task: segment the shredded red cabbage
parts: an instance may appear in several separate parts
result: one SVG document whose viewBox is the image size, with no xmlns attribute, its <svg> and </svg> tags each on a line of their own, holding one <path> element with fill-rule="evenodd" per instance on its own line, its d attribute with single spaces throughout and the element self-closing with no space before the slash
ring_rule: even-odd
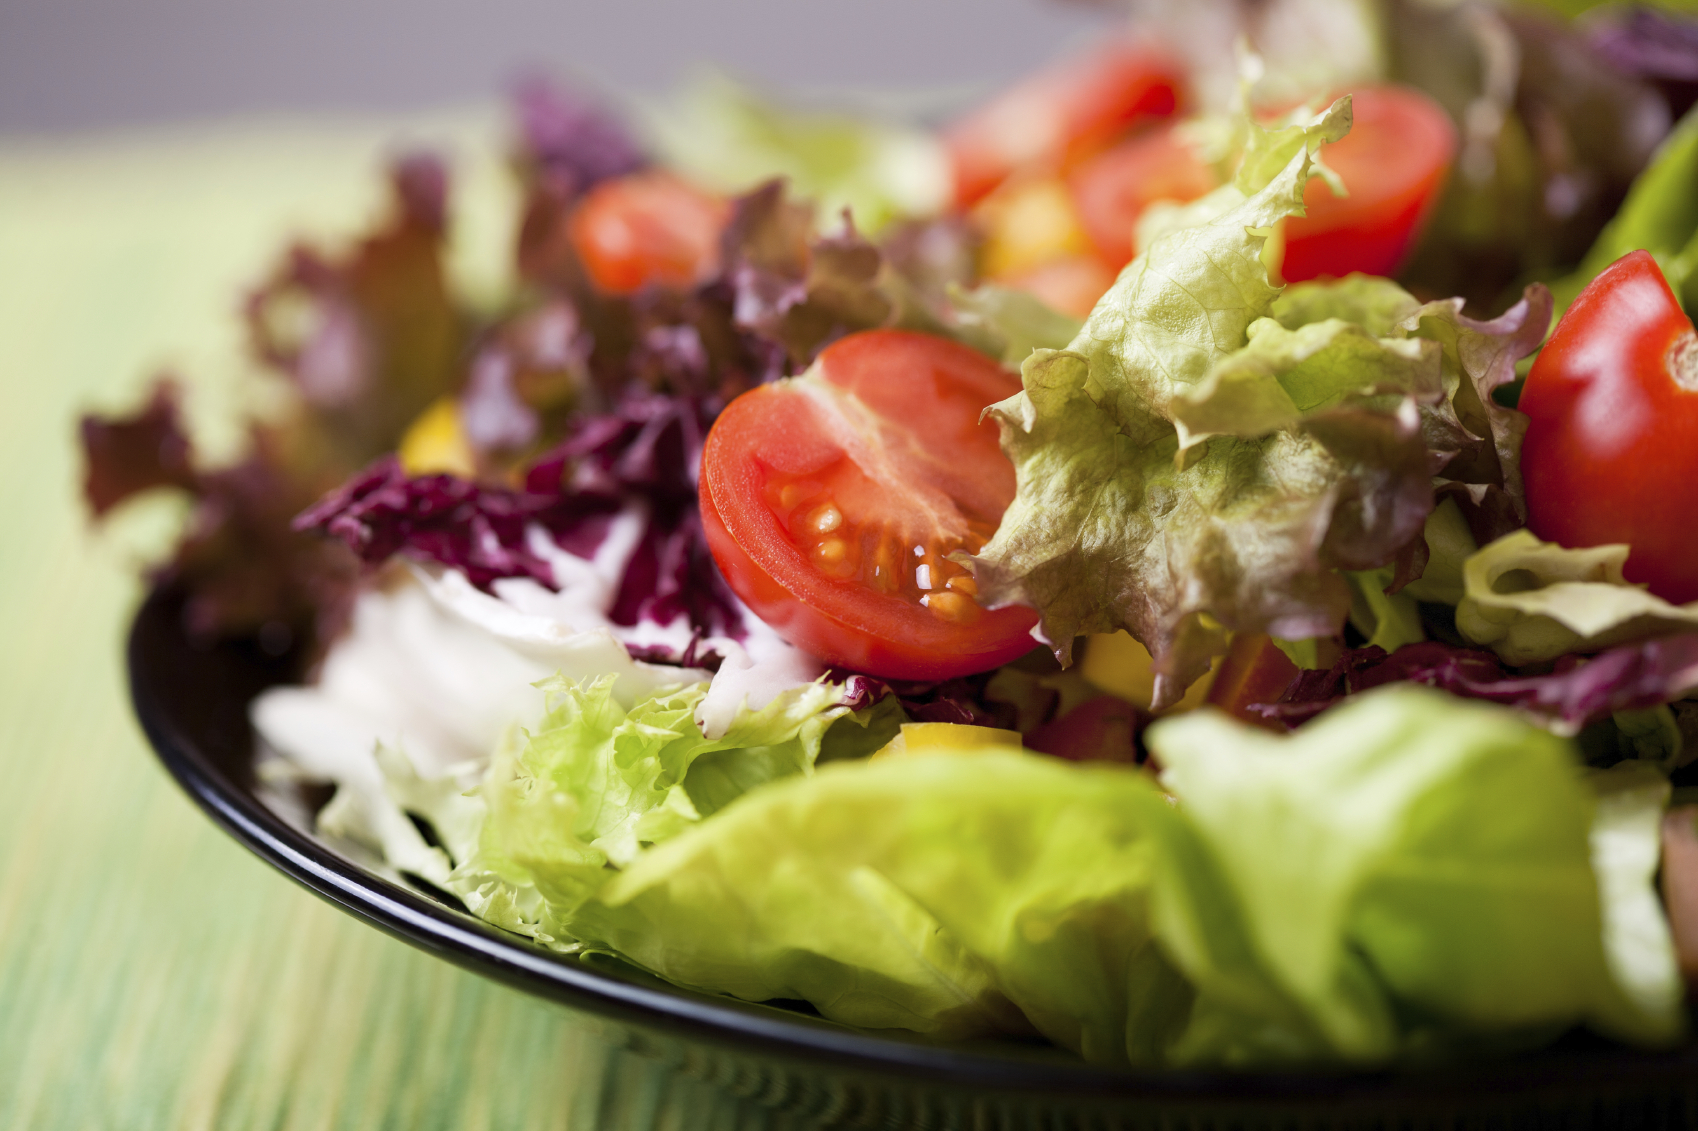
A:
<svg viewBox="0 0 1698 1131">
<path fill-rule="evenodd" d="M 708 398 L 664 396 L 639 390 L 626 395 L 614 412 L 580 418 L 568 438 L 529 467 L 523 490 L 482 484 L 446 474 L 409 476 L 394 456 L 382 458 L 296 518 L 295 530 L 318 530 L 338 538 L 369 566 L 400 555 L 457 569 L 484 591 L 500 578 L 527 577 L 551 588 L 557 584 L 551 566 L 528 545 L 528 528 L 539 526 L 563 549 L 584 559 L 595 555 L 614 517 L 630 499 L 640 500 L 648 510 L 645 529 L 627 564 L 608 618 L 618 625 L 671 624 L 682 614 L 699 635 L 744 638 L 743 611 L 717 572 L 702 533 L 694 486 L 702 442 L 719 402 Z"/>
<path fill-rule="evenodd" d="M 1432 641 L 1407 645 L 1388 655 L 1381 647 L 1347 650 L 1330 670 L 1302 671 L 1277 701 L 1248 708 L 1262 717 L 1296 727 L 1349 695 L 1397 681 L 1421 682 L 1467 698 L 1483 699 L 1519 708 L 1570 734 L 1617 711 L 1640 709 L 1667 703 L 1698 687 L 1698 632 L 1655 639 L 1610 649 L 1592 657 L 1566 656 L 1550 674 L 1520 675 L 1508 671 L 1494 653 Z"/>
</svg>

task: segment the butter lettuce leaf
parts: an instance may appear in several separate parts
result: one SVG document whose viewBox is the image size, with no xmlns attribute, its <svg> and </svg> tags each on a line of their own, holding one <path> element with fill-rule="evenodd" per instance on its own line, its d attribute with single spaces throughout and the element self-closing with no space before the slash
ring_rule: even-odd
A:
<svg viewBox="0 0 1698 1131">
<path fill-rule="evenodd" d="M 938 1036 L 1038 1033 L 1101 1064 L 1160 1064 L 1164 1047 L 1184 1021 L 1191 993 L 1153 941 L 1150 898 L 1164 842 L 1182 834 L 1177 815 L 1146 776 L 1129 770 L 1085 767 L 1019 752 L 990 751 L 965 755 L 902 757 L 825 765 L 812 778 L 781 781 L 756 791 L 684 835 L 655 848 L 609 883 L 580 913 L 581 928 L 600 943 L 681 984 L 753 1000 L 805 999 L 830 1019 L 869 1028 L 901 1028 Z"/>
<path fill-rule="evenodd" d="M 1428 689 L 1402 685 L 1361 695 L 1289 737 L 1276 737 L 1211 712 L 1179 716 L 1155 723 L 1146 737 L 1181 811 L 1197 831 L 1238 909 L 1249 944 L 1242 950 L 1171 950 L 1199 994 L 1191 1025 L 1174 1050 L 1177 1060 L 1248 1063 L 1297 1058 L 1369 1063 L 1487 1040 L 1540 1041 L 1579 1021 L 1626 1040 L 1657 1044 L 1679 1036 L 1684 1019 L 1667 985 L 1673 966 L 1651 939 L 1626 979 L 1614 973 L 1630 951 L 1621 933 L 1641 929 L 1650 873 L 1636 858 L 1602 878 L 1593 871 L 1593 806 L 1571 744 L 1506 710 L 1464 702 Z M 1605 942 L 1605 899 L 1626 907 Z"/>
<path fill-rule="evenodd" d="M 1077 765 L 1004 748 L 831 763 L 812 775 L 775 779 L 644 853 L 579 906 L 573 925 L 586 946 L 616 953 L 684 986 L 755 1000 L 802 999 L 839 1023 L 949 1037 L 1039 1034 L 1099 1065 L 1376 1065 L 1542 1042 L 1579 1023 L 1632 1042 L 1657 1046 L 1679 1036 L 1683 1022 L 1671 952 L 1652 888 L 1657 781 L 1611 776 L 1599 806 L 1569 742 L 1503 708 L 1465 702 L 1425 688 L 1402 686 L 1371 692 L 1283 739 L 1208 711 L 1167 718 L 1148 732 L 1169 798 L 1145 775 L 1125 768 Z"/>
</svg>

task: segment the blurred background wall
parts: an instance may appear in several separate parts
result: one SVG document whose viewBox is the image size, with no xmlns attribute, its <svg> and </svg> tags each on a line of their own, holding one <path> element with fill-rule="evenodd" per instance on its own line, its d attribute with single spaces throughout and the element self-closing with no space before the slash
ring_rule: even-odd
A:
<svg viewBox="0 0 1698 1131">
<path fill-rule="evenodd" d="M 991 89 L 1086 36 L 1110 17 L 1100 9 L 1033 0 L 481 0 L 0 0 L 0 134 L 40 134 L 244 115 L 304 112 L 403 112 L 483 100 L 500 93 L 519 69 L 543 67 L 624 92 L 661 92 L 709 61 L 757 84 L 815 91 L 885 85 L 928 90 Z"/>
</svg>

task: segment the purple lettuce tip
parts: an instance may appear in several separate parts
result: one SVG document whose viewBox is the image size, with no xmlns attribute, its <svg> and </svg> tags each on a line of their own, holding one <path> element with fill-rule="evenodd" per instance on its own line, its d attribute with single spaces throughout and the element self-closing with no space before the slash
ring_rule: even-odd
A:
<svg viewBox="0 0 1698 1131">
<path fill-rule="evenodd" d="M 439 154 L 429 151 L 410 151 L 393 160 L 390 171 L 393 191 L 405 222 L 433 232 L 441 233 L 445 230 L 447 221 L 448 174 L 445 161 Z"/>
<path fill-rule="evenodd" d="M 1352 694 L 1399 681 L 1423 683 L 1461 696 L 1512 706 L 1535 717 L 1560 733 L 1572 734 L 1619 711 L 1648 708 L 1669 702 L 1698 688 L 1698 632 L 1655 639 L 1613 648 L 1591 657 L 1566 656 L 1550 674 L 1518 675 L 1507 670 L 1494 653 L 1432 641 L 1408 645 L 1390 654 L 1377 647 L 1347 650 L 1329 671 L 1302 671 L 1276 702 L 1250 706 L 1261 717 L 1296 727 Z"/>
<path fill-rule="evenodd" d="M 533 75 L 520 80 L 513 89 L 512 101 L 524 149 L 544 175 L 566 183 L 570 193 L 584 192 L 600 181 L 637 171 L 647 164 L 646 156 L 623 124 L 602 106 L 580 93 L 562 87 L 541 76 Z"/>
<path fill-rule="evenodd" d="M 1592 46 L 1606 60 L 1618 69 L 1637 77 L 1682 83 L 1698 83 L 1698 20 L 1677 18 L 1670 13 L 1647 7 L 1634 7 L 1621 17 L 1596 24 L 1589 33 Z"/>
</svg>

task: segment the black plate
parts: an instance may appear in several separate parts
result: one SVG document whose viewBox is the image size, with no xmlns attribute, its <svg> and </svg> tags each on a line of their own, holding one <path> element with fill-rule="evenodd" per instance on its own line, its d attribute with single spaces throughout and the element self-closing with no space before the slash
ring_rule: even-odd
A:
<svg viewBox="0 0 1698 1131">
<path fill-rule="evenodd" d="M 374 926 L 462 967 L 602 1017 L 611 1039 L 725 1088 L 739 1104 L 804 1125 L 888 1127 L 1107 1127 L 1474 1126 L 1653 1127 L 1698 1125 L 1698 1043 L 1660 1055 L 1635 1052 L 1577 1034 L 1540 1053 L 1425 1071 L 1341 1074 L 1126 1073 L 1094 1069 L 1052 1049 L 1014 1044 L 943 1046 L 864 1033 L 794 1012 L 678 990 L 634 970 L 596 965 L 546 951 L 426 894 L 371 873 L 279 816 L 256 797 L 247 705 L 261 689 L 291 679 L 296 665 L 242 642 L 197 649 L 183 632 L 179 600 L 156 591 L 137 612 L 127 648 L 134 710 L 161 761 L 195 802 L 241 843 L 307 888 Z"/>
</svg>

